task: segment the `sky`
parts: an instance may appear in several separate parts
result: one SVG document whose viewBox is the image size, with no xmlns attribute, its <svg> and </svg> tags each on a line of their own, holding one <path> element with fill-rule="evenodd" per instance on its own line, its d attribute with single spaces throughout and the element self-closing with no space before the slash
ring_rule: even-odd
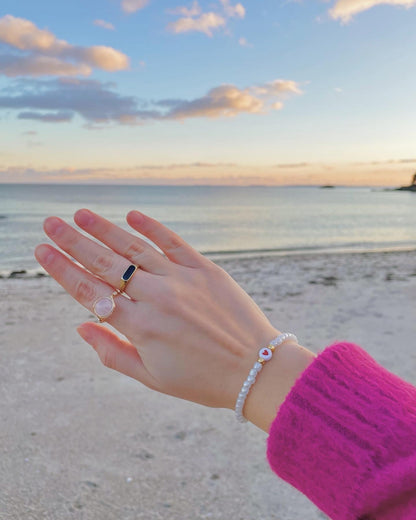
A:
<svg viewBox="0 0 416 520">
<path fill-rule="evenodd" d="M 409 184 L 416 167 L 416 0 L 241 0 L 203 0 L 184 2 L 180 0 L 73 0 L 67 3 L 48 0 L 2 0 L 0 8 L 0 182 L 39 182 L 88 183 L 285 185 L 316 184 L 391 186 Z"/>
</svg>

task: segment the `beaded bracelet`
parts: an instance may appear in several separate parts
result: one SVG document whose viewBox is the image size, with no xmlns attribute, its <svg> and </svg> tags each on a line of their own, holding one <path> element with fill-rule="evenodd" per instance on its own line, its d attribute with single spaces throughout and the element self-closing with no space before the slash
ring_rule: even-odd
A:
<svg viewBox="0 0 416 520">
<path fill-rule="evenodd" d="M 288 339 L 298 342 L 297 338 L 294 334 L 288 333 L 283 333 L 272 340 L 267 347 L 260 349 L 258 359 L 255 363 L 242 387 L 236 402 L 235 411 L 237 420 L 242 423 L 247 422 L 247 420 L 242 414 L 245 401 L 251 387 L 254 383 L 257 375 L 262 369 L 264 364 L 272 358 L 273 353 L 277 346 L 278 346 Z"/>
</svg>

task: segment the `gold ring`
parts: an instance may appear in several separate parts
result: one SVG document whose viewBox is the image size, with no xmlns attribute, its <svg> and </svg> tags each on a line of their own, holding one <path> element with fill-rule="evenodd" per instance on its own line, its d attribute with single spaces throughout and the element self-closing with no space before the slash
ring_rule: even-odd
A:
<svg viewBox="0 0 416 520">
<path fill-rule="evenodd" d="M 119 288 L 120 292 L 124 292 L 125 288 L 127 284 L 131 279 L 138 268 L 138 266 L 131 264 L 126 270 L 122 276 L 120 282 L 120 286 Z"/>
</svg>

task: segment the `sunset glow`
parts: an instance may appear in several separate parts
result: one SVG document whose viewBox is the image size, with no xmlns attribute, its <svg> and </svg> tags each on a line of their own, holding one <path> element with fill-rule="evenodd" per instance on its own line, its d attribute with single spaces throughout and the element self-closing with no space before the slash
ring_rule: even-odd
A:
<svg viewBox="0 0 416 520">
<path fill-rule="evenodd" d="M 416 0 L 344 0 L 321 2 L 195 1 L 175 4 L 153 0 L 129 0 L 58 3 L 48 0 L 37 2 L 3 0 L 0 16 L 0 182 L 37 182 L 92 183 L 286 185 L 315 184 L 393 186 L 407 184 L 416 169 L 415 90 Z"/>
</svg>

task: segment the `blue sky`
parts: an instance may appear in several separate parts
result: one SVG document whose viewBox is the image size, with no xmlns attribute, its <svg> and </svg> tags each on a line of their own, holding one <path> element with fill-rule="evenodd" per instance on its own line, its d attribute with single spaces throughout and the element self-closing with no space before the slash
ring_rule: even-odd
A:
<svg viewBox="0 0 416 520">
<path fill-rule="evenodd" d="M 266 0 L 261 2 L 224 0 L 191 2 L 151 0 L 74 0 L 68 3 L 3 0 L 0 12 L 0 182 L 97 182 L 283 184 L 402 184 L 416 168 L 416 99 L 416 0 L 402 0 L 402 5 L 389 5 L 390 0 L 286 1 Z"/>
</svg>

